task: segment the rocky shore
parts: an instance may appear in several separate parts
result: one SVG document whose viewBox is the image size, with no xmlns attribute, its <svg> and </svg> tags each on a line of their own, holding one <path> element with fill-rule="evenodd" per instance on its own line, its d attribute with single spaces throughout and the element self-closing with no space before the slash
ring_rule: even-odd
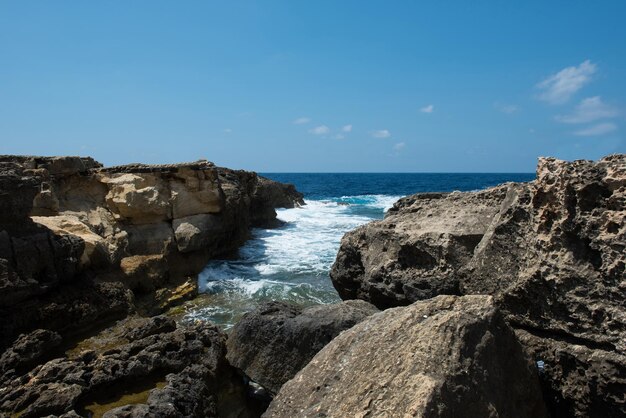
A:
<svg viewBox="0 0 626 418">
<path fill-rule="evenodd" d="M 585 161 L 566 162 L 548 158 L 539 159 L 536 181 L 525 184 L 507 184 L 480 192 L 423 194 L 409 196 L 397 202 L 382 221 L 371 223 L 346 234 L 331 272 L 334 285 L 343 299 L 359 298 L 370 302 L 382 309 L 406 305 L 440 295 L 493 295 L 494 304 L 517 335 L 529 358 L 538 363 L 544 397 L 550 414 L 555 417 L 626 417 L 626 155 L 611 155 L 597 162 Z"/>
<path fill-rule="evenodd" d="M 330 276 L 344 303 L 304 308 L 273 301 L 244 316 L 227 335 L 208 322 L 182 324 L 158 313 L 195 294 L 195 275 L 210 258 L 232 253 L 246 240 L 250 226 L 278 226 L 274 207 L 293 207 L 304 202 L 293 186 L 280 184 L 251 173 L 216 167 L 207 161 L 163 166 L 134 165 L 105 168 L 90 158 L 0 156 L 0 344 L 0 416 L 209 417 L 397 417 L 626 417 L 626 155 L 612 155 L 596 162 L 540 159 L 535 182 L 505 184 L 478 192 L 430 193 L 408 196 L 397 202 L 384 218 L 345 234 Z"/>
<path fill-rule="evenodd" d="M 214 416 L 217 412 L 216 375 L 220 375 L 220 392 L 242 379 L 222 379 L 235 372 L 225 360 L 225 334 L 209 324 L 193 326 L 152 319 L 145 324 L 135 324 L 110 349 L 99 352 L 88 350 L 71 360 L 65 352 L 69 343 L 108 329 L 123 318 L 156 314 L 197 294 L 196 275 L 212 257 L 231 255 L 248 237 L 251 226 L 279 226 L 274 207 L 293 207 L 305 203 L 293 186 L 278 183 L 252 173 L 217 167 L 208 161 L 156 166 L 137 164 L 106 168 L 91 158 L 57 157 L 0 156 L 0 348 L 4 351 L 0 361 L 0 414 L 36 416 L 86 413 L 82 405 L 106 388 L 113 391 L 112 397 L 131 390 L 137 380 L 149 386 L 158 381 L 165 382 L 158 395 L 152 394 L 145 405 L 122 413 L 131 416 Z M 172 411 L 149 412 L 173 403 Z"/>
</svg>

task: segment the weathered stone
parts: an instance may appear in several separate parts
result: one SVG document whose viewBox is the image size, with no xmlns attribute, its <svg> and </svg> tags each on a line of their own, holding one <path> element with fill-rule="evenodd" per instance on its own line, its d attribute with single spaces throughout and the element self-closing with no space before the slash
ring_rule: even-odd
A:
<svg viewBox="0 0 626 418">
<path fill-rule="evenodd" d="M 109 191 L 106 200 L 110 210 L 121 217 L 129 219 L 136 224 L 154 223 L 172 218 L 170 200 L 170 194 L 168 186 L 160 177 L 152 174 L 116 174 L 111 176 L 100 176 L 100 181 L 108 185 Z"/>
<path fill-rule="evenodd" d="M 525 184 L 510 184 L 481 192 L 460 194 L 462 205 L 445 208 L 432 203 L 416 212 L 408 210 L 425 197 L 416 195 L 399 202 L 396 209 L 383 221 L 366 226 L 345 238 L 333 270 L 334 283 L 343 297 L 359 297 L 382 306 L 402 305 L 411 301 L 450 291 L 439 285 L 441 271 L 451 272 L 459 294 L 492 294 L 510 326 L 529 335 L 524 341 L 530 355 L 549 364 L 541 379 L 550 408 L 558 416 L 597 417 L 626 415 L 626 400 L 623 395 L 626 384 L 626 363 L 622 354 L 626 348 L 626 194 L 626 155 L 612 155 L 595 162 L 581 160 L 569 163 L 551 158 L 540 159 L 535 181 Z M 397 225 L 412 225 L 408 233 L 419 238 L 410 244 L 410 251 L 433 249 L 429 254 L 446 252 L 450 242 L 445 234 L 428 238 L 425 233 L 434 225 L 451 222 L 450 210 L 458 216 L 483 208 L 474 201 L 479 195 L 505 196 L 492 201 L 487 226 L 482 229 L 480 241 L 462 259 L 455 261 L 440 257 L 429 266 L 425 264 L 415 277 L 411 271 L 372 268 L 369 261 L 390 242 L 404 242 L 407 233 Z M 401 253 L 387 250 L 381 263 L 384 267 L 402 264 Z M 429 292 L 408 292 L 407 284 L 421 282 Z M 381 300 L 372 289 L 382 285 L 385 297 Z M 424 210 L 432 212 L 424 219 Z"/>
<path fill-rule="evenodd" d="M 219 213 L 223 209 L 224 199 L 218 181 L 218 177 L 215 169 L 205 170 L 193 170 L 186 168 L 177 171 L 174 177 L 170 182 L 173 218 L 182 218 L 195 215 Z"/>
<path fill-rule="evenodd" d="M 183 218 L 175 219 L 172 224 L 178 250 L 183 253 L 202 250 L 210 247 L 212 241 L 215 241 L 215 236 L 222 236 L 224 226 L 220 217 L 209 214 L 202 214 L 190 216 Z"/>
<path fill-rule="evenodd" d="M 79 220 L 76 216 L 68 215 L 61 215 L 59 216 L 34 216 L 31 218 L 35 223 L 40 224 L 46 227 L 55 235 L 72 235 L 80 238 L 84 241 L 85 248 L 81 256 L 80 263 L 83 266 L 97 266 L 108 265 L 110 261 L 108 256 L 109 254 L 105 239 L 91 230 L 88 226 Z"/>
<path fill-rule="evenodd" d="M 482 192 L 474 193 L 430 193 L 414 195 L 400 200 L 388 212 L 385 220 L 370 223 L 346 234 L 342 240 L 340 249 L 330 274 L 334 285 L 343 299 L 359 298 L 370 301 L 380 308 L 403 305 L 442 294 L 459 294 L 459 269 L 470 261 L 475 247 L 479 243 L 494 217 L 506 193 L 506 185 Z"/>
<path fill-rule="evenodd" d="M 424 417 L 547 417 L 534 364 L 524 354 L 511 329 L 504 322 L 490 296 L 440 296 L 408 307 L 391 309 L 371 316 L 338 336 L 316 355 L 306 367 L 284 385 L 264 416 L 269 417 L 419 416 Z"/>
<path fill-rule="evenodd" d="M 70 175 L 85 172 L 90 169 L 99 167 L 101 165 L 91 158 L 86 158 L 74 156 L 63 156 L 61 157 L 51 157 L 42 159 L 37 162 L 37 167 L 46 169 L 52 176 Z"/>
<path fill-rule="evenodd" d="M 175 247 L 175 239 L 171 224 L 167 222 L 161 222 L 157 223 L 151 223 L 128 226 L 124 228 L 128 235 L 128 245 L 127 252 L 133 255 L 158 255 L 169 254 Z"/>
<path fill-rule="evenodd" d="M 363 301 L 348 301 L 336 304 L 316 306 L 305 309 L 282 302 L 273 302 L 263 305 L 254 311 L 245 315 L 230 332 L 227 344 L 228 350 L 227 358 L 232 365 L 240 369 L 255 381 L 275 394 L 285 382 L 290 379 L 310 361 L 313 356 L 342 331 L 350 328 L 370 315 L 379 311 L 372 305 Z"/>
<path fill-rule="evenodd" d="M 12 375 L 25 372 L 29 370 L 41 361 L 46 359 L 53 354 L 55 349 L 61 344 L 61 337 L 58 333 L 42 329 L 38 329 L 30 333 L 19 336 L 12 346 L 3 353 L 0 357 L 0 381 L 5 381 Z"/>
<path fill-rule="evenodd" d="M 67 335 L 98 327 L 125 316 L 134 310 L 152 314 L 194 296 L 197 292 L 194 277 L 212 257 L 233 252 L 248 238 L 251 223 L 252 200 L 260 178 L 254 173 L 217 168 L 207 161 L 154 166 L 139 164 L 106 168 L 87 157 L 62 157 L 0 156 L 0 348 L 10 346 L 17 336 L 41 328 Z M 191 216 L 173 220 L 174 214 Z M 174 235 L 173 222 L 178 228 L 178 236 Z"/>
<path fill-rule="evenodd" d="M 153 290 L 162 287 L 168 277 L 167 261 L 163 255 L 158 254 L 154 255 L 137 255 L 123 258 L 120 263 L 120 268 L 125 277 L 124 283 L 132 289 L 144 292 Z"/>
<path fill-rule="evenodd" d="M 132 392 L 133 386 L 145 381 L 152 382 L 165 381 L 164 386 L 153 390 L 140 410 L 157 411 L 171 411 L 166 415 L 156 415 L 152 416 L 201 417 L 216 416 L 220 379 L 230 374 L 225 358 L 225 336 L 214 326 L 207 323 L 176 327 L 172 320 L 159 317 L 149 319 L 129 321 L 127 332 L 122 332 L 118 345 L 98 351 L 84 351 L 75 357 L 54 359 L 11 381 L 3 382 L 0 391 L 0 412 L 7 413 L 20 412 L 20 416 L 29 417 L 68 413 L 74 410 L 82 414 L 95 408 L 101 413 L 107 395 L 115 399 L 115 393 Z M 125 322 L 119 325 L 124 330 Z"/>
</svg>

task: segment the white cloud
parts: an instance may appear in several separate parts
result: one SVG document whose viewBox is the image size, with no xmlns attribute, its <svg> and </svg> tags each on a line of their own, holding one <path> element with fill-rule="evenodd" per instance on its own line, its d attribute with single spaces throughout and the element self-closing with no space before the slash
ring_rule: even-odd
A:
<svg viewBox="0 0 626 418">
<path fill-rule="evenodd" d="M 342 134 L 337 134 L 333 137 L 336 139 L 343 139 L 346 137 Z"/>
<path fill-rule="evenodd" d="M 425 106 L 420 109 L 420 112 L 425 113 L 432 113 L 434 110 L 434 105 L 432 104 L 428 104 L 430 105 Z"/>
<path fill-rule="evenodd" d="M 556 116 L 556 120 L 563 123 L 575 124 L 592 122 L 601 119 L 611 118 L 618 115 L 618 111 L 610 106 L 602 102 L 600 95 L 582 100 L 579 105 L 575 108 L 574 112 L 568 115 L 562 115 Z"/>
<path fill-rule="evenodd" d="M 617 130 L 617 126 L 612 123 L 602 123 L 591 126 L 591 127 L 574 132 L 574 135 L 581 136 L 598 136 L 602 135 L 607 134 L 616 130 Z"/>
<path fill-rule="evenodd" d="M 400 150 L 404 149 L 406 144 L 403 142 L 398 142 L 400 143 L 396 143 L 393 147 L 393 150 L 397 152 L 402 151 Z"/>
<path fill-rule="evenodd" d="M 562 69 L 561 71 L 548 77 L 537 85 L 536 87 L 542 91 L 538 96 L 539 99 L 552 104 L 558 104 L 566 102 L 574 94 L 590 81 L 592 75 L 596 72 L 597 66 L 588 60 L 586 60 L 578 66 L 573 66 Z"/>
<path fill-rule="evenodd" d="M 508 114 L 512 114 L 518 111 L 519 109 L 520 108 L 516 105 L 512 104 L 505 104 L 497 103 L 494 105 L 496 109 L 503 113 Z"/>
<path fill-rule="evenodd" d="M 391 133 L 386 129 L 382 130 L 378 130 L 371 132 L 372 137 L 377 138 L 387 138 L 391 136 Z"/>
<path fill-rule="evenodd" d="M 232 129 L 230 128 L 226 128 L 222 130 L 224 131 L 223 132 L 228 134 L 232 133 Z"/>
<path fill-rule="evenodd" d="M 352 130 L 352 125 L 350 124 L 343 126 L 341 130 L 343 131 L 341 132 L 351 132 Z"/>
<path fill-rule="evenodd" d="M 330 131 L 329 127 L 325 125 L 321 125 L 309 130 L 309 133 L 317 135 L 321 135 L 328 134 Z"/>
<path fill-rule="evenodd" d="M 310 122 L 311 120 L 310 118 L 306 117 L 302 117 L 295 119 L 293 122 L 293 124 L 299 125 L 302 124 L 306 124 Z"/>
</svg>

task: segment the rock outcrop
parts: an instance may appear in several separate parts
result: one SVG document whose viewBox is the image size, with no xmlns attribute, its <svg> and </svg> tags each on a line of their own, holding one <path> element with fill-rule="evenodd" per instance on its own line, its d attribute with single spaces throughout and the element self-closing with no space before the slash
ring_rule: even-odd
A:
<svg viewBox="0 0 626 418">
<path fill-rule="evenodd" d="M 626 155 L 612 155 L 596 162 L 586 161 L 565 162 L 549 158 L 539 160 L 536 181 L 525 184 L 510 184 L 479 192 L 413 196 L 400 200 L 382 221 L 369 224 L 346 235 L 330 275 L 342 298 L 359 298 L 370 301 L 381 308 L 403 305 L 440 294 L 493 294 L 507 322 L 515 329 L 526 349 L 534 359 L 545 363 L 542 379 L 544 394 L 554 416 L 626 416 L 626 313 Z"/>
<path fill-rule="evenodd" d="M 208 161 L 169 165 L 131 165 L 105 168 L 91 158 L 55 157 L 0 156 L 0 347 L 8 345 L 17 334 L 43 328 L 66 334 L 83 330 L 103 322 L 119 319 L 138 307 L 150 313 L 156 313 L 187 296 L 195 295 L 195 276 L 211 258 L 234 252 L 248 238 L 250 226 L 276 225 L 274 206 L 288 207 L 303 204 L 302 196 L 293 187 L 262 178 L 255 173 L 217 167 Z"/>
<path fill-rule="evenodd" d="M 342 331 L 348 329 L 378 311 L 374 306 L 366 302 L 356 300 L 329 305 L 325 305 L 303 308 L 282 302 L 270 302 L 245 315 L 230 332 L 227 344 L 228 351 L 227 358 L 231 364 L 241 370 L 252 379 L 273 393 L 277 393 L 283 384 L 290 379 L 308 363 L 314 355 Z"/>
<path fill-rule="evenodd" d="M 343 299 L 361 299 L 370 301 L 381 309 L 402 305 L 443 294 L 458 295 L 460 285 L 458 271 L 470 261 L 474 250 L 487 230 L 507 192 L 507 185 L 476 193 L 427 193 L 410 196 L 399 200 L 388 212 L 385 220 L 372 222 L 345 235 L 331 273 L 333 284 Z"/>
<path fill-rule="evenodd" d="M 211 324 L 176 325 L 173 320 L 161 316 L 148 319 L 131 319 L 124 321 L 110 332 L 105 344 L 94 349 L 76 350 L 68 356 L 57 357 L 25 373 L 18 368 L 5 371 L 0 388 L 0 412 L 28 417 L 69 414 L 102 414 L 114 416 L 211 417 L 218 416 L 221 392 L 228 384 L 236 386 L 235 376 L 225 360 L 225 335 Z M 27 352 L 40 353 L 43 347 L 58 343 L 58 336 L 44 336 L 40 330 L 28 335 L 24 335 L 8 353 L 24 352 L 24 346 L 30 346 Z M 122 407 L 115 407 L 124 396 L 135 403 Z M 245 405 L 243 384 L 240 384 L 241 404 Z"/>
<path fill-rule="evenodd" d="M 341 334 L 320 351 L 307 366 L 283 387 L 264 416 L 269 417 L 335 417 L 358 416 L 396 417 L 403 416 L 436 417 L 542 417 L 546 415 L 535 367 L 526 357 L 512 330 L 503 321 L 490 296 L 441 296 L 406 307 L 390 309 L 370 317 Z"/>
</svg>

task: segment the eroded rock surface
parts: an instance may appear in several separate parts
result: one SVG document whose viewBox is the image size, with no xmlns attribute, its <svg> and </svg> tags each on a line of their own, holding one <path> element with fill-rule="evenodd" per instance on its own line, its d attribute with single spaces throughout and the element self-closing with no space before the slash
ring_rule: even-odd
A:
<svg viewBox="0 0 626 418">
<path fill-rule="evenodd" d="M 233 252 L 248 238 L 250 226 L 275 224 L 275 206 L 290 207 L 304 203 L 301 195 L 293 187 L 262 178 L 255 173 L 220 168 L 207 161 L 179 164 L 151 166 L 139 164 L 105 168 L 91 158 L 59 157 L 0 156 L 0 347 L 8 345 L 16 335 L 42 327 L 63 333 L 83 330 L 101 322 L 119 319 L 136 307 L 135 301 L 141 299 L 141 308 L 150 313 L 158 312 L 181 299 L 180 289 L 195 286 L 195 276 L 211 258 Z M 194 296 L 193 288 L 184 294 Z"/>
<path fill-rule="evenodd" d="M 490 296 L 440 296 L 408 307 L 390 309 L 372 316 L 339 335 L 316 355 L 308 365 L 283 387 L 264 416 L 269 417 L 335 417 L 358 416 L 396 417 L 402 416 L 439 417 L 541 417 L 546 416 L 535 367 L 525 355 L 513 332 L 502 319 Z"/>
<path fill-rule="evenodd" d="M 303 308 L 282 302 L 274 302 L 268 303 L 245 315 L 230 332 L 227 344 L 228 350 L 227 358 L 231 364 L 244 372 L 255 381 L 275 394 L 284 383 L 290 379 L 310 361 L 312 357 L 342 331 L 348 329 L 379 310 L 367 302 L 354 300 L 330 305 L 325 305 Z"/>
<path fill-rule="evenodd" d="M 612 155 L 596 162 L 584 161 L 566 162 L 549 158 L 540 159 L 535 181 L 525 184 L 508 184 L 481 192 L 410 196 L 398 202 L 383 221 L 371 223 L 346 235 L 331 274 L 334 284 L 343 298 L 362 298 L 382 307 L 402 305 L 439 294 L 492 294 L 508 322 L 522 335 L 525 347 L 535 360 L 545 362 L 545 371 L 541 377 L 545 395 L 554 416 L 626 416 L 626 311 L 626 155 Z"/>
<path fill-rule="evenodd" d="M 94 349 L 79 350 L 72 355 L 55 358 L 25 373 L 16 370 L 5 373 L 0 389 L 0 413 L 18 413 L 23 417 L 37 417 L 50 415 L 102 413 L 122 395 L 140 391 L 146 392 L 146 401 L 109 412 L 104 416 L 218 417 L 218 407 L 221 388 L 234 376 L 225 360 L 225 335 L 211 324 L 176 325 L 173 320 L 162 316 L 148 319 L 130 319 L 119 325 L 117 333 L 111 333 L 105 344 Z M 31 339 L 33 346 L 40 347 L 43 339 L 50 344 L 55 338 L 45 338 L 39 335 L 23 336 L 10 352 L 23 351 L 24 340 Z M 26 350 L 37 353 L 40 348 Z"/>
<path fill-rule="evenodd" d="M 403 305 L 442 294 L 460 294 L 458 270 L 469 262 L 476 247 L 487 230 L 506 194 L 506 185 L 476 193 L 428 193 L 409 196 L 398 201 L 383 220 L 369 223 L 344 235 L 338 255 L 331 272 L 333 283 L 343 299 L 361 299 L 370 301 L 380 308 Z"/>
</svg>

